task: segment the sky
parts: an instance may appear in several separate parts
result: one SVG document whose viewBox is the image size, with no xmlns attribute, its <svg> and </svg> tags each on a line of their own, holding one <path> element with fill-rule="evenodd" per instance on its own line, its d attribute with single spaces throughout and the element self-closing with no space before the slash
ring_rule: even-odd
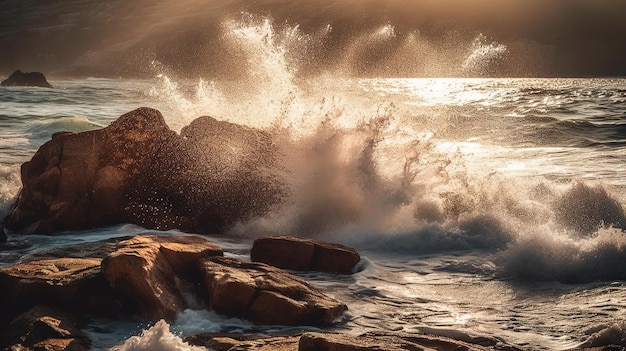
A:
<svg viewBox="0 0 626 351">
<path fill-rule="evenodd" d="M 16 69 L 68 76 L 140 77 L 154 74 L 153 61 L 180 75 L 208 77 L 236 77 L 238 69 L 247 59 L 228 37 L 224 23 L 244 20 L 253 14 L 256 19 L 270 18 L 277 35 L 297 26 L 300 37 L 308 40 L 308 47 L 288 48 L 298 74 L 304 75 L 340 69 L 348 76 L 371 76 L 444 77 L 448 76 L 559 77 L 626 76 L 626 1 L 616 0 L 272 0 L 253 1 L 237 0 L 132 0 L 0 0 L 0 77 L 7 76 Z M 473 53 L 484 65 L 467 65 Z"/>
</svg>

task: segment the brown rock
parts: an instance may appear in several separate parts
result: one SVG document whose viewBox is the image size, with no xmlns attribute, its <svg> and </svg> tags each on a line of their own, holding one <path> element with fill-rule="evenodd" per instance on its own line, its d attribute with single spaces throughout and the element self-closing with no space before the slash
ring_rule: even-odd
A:
<svg viewBox="0 0 626 351">
<path fill-rule="evenodd" d="M 279 268 L 306 271 L 320 271 L 329 273 L 346 274 L 351 274 L 360 260 L 360 256 L 356 250 L 342 245 L 301 238 L 284 236 L 273 236 L 271 237 L 263 237 L 255 240 L 251 252 L 251 257 L 252 261 L 265 263 Z"/>
<path fill-rule="evenodd" d="M 229 258 L 211 258 L 199 261 L 199 270 L 203 277 L 202 285 L 207 295 L 208 308 L 222 314 L 247 318 L 261 324 L 300 325 L 325 325 L 332 324 L 348 307 L 318 291 L 301 279 L 278 269 L 261 263 L 248 263 Z"/>
<path fill-rule="evenodd" d="M 79 133 L 57 133 L 37 151 L 31 160 L 22 165 L 21 173 L 23 186 L 6 220 L 6 227 L 18 232 L 49 234 L 55 231 L 85 229 L 123 223 L 133 223 L 149 228 L 165 230 L 174 228 L 194 232 L 214 232 L 237 221 L 262 213 L 282 199 L 284 187 L 272 171 L 279 168 L 276 158 L 276 148 L 267 133 L 206 117 L 199 118 L 183 129 L 180 136 L 168 128 L 162 115 L 157 110 L 141 108 L 125 114 L 106 128 Z"/>
<path fill-rule="evenodd" d="M 100 259 L 94 258 L 58 258 L 56 259 L 40 260 L 0 269 L 0 308 L 5 316 L 12 316 L 38 304 L 45 304 L 50 306 L 90 313 L 108 315 L 115 311 L 115 306 L 106 282 L 100 272 Z"/>
<path fill-rule="evenodd" d="M 221 249 L 203 238 L 195 236 L 175 236 L 163 237 L 151 236 L 139 236 L 120 242 L 117 246 L 117 250 L 105 258 L 102 262 L 102 272 L 111 286 L 128 304 L 128 308 L 152 320 L 164 319 L 172 320 L 178 312 L 184 310 L 187 306 L 177 280 L 185 275 L 187 270 L 200 258 L 219 255 L 223 254 Z"/>
<path fill-rule="evenodd" d="M 215 351 L 297 351 L 300 335 L 273 336 L 271 337 L 255 335 L 229 334 L 224 334 L 204 333 L 192 335 L 186 338 L 185 341 L 194 346 L 202 346 Z"/>
<path fill-rule="evenodd" d="M 310 333 L 306 333 L 300 338 L 298 351 L 391 351 L 424 350 L 457 350 L 478 351 L 495 350 L 520 351 L 517 348 L 500 343 L 496 343 L 486 346 L 481 345 L 440 336 L 424 335 L 411 335 L 372 333 L 357 335 Z"/>
<path fill-rule="evenodd" d="M 42 305 L 37 305 L 14 319 L 8 327 L 6 331 L 0 339 L 0 347 L 12 350 L 52 350 L 56 351 L 69 350 L 76 351 L 89 350 L 91 342 L 85 334 L 81 332 L 82 323 L 71 315 Z"/>
<path fill-rule="evenodd" d="M 446 337 L 421 334 L 415 335 L 399 334 L 369 333 L 358 335 L 353 335 L 326 333 L 307 333 L 300 335 L 291 335 L 267 337 L 261 336 L 237 335 L 226 335 L 206 333 L 189 336 L 184 340 L 192 345 L 208 347 L 217 351 L 333 351 L 400 351 L 433 350 L 448 351 L 455 350 L 478 351 L 494 350 L 511 351 L 520 351 L 518 348 L 505 344 L 497 339 L 487 344 L 456 340 Z"/>
</svg>

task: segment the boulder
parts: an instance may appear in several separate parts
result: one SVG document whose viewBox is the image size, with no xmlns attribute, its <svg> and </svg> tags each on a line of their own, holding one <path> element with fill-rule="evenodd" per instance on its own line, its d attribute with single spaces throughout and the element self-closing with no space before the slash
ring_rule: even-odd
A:
<svg viewBox="0 0 626 351">
<path fill-rule="evenodd" d="M 13 320 L 9 325 L 5 333 L 3 332 L 0 338 L 0 348 L 8 350 L 39 350 L 62 351 L 62 350 L 75 351 L 89 350 L 91 343 L 90 339 L 79 329 L 82 325 L 81 321 L 66 313 L 42 305 L 38 305 L 25 312 Z"/>
<path fill-rule="evenodd" d="M 175 318 L 177 313 L 187 308 L 180 282 L 194 266 L 196 261 L 206 257 L 222 255 L 222 250 L 202 237 L 194 236 L 137 236 L 119 243 L 116 250 L 104 259 L 101 266 L 102 272 L 112 288 L 124 303 L 131 313 L 137 313 L 153 321 L 161 319 L 171 320 Z"/>
<path fill-rule="evenodd" d="M 260 324 L 277 325 L 330 325 L 347 310 L 347 306 L 327 296 L 301 279 L 295 276 L 263 263 L 255 263 L 243 262 L 232 258 L 216 257 L 199 261 L 198 268 L 202 278 L 201 285 L 205 293 L 209 309 L 227 315 L 246 318 Z"/>
<path fill-rule="evenodd" d="M 0 83 L 1 86 L 34 86 L 41 87 L 52 88 L 52 85 L 48 82 L 43 74 L 39 72 L 23 72 L 19 70 L 16 70 L 5 80 Z"/>
<path fill-rule="evenodd" d="M 263 237 L 255 240 L 251 252 L 251 257 L 252 261 L 265 263 L 279 268 L 303 271 L 318 271 L 339 274 L 351 274 L 360 260 L 360 256 L 356 250 L 342 245 L 302 238 L 283 236 L 273 236 L 269 237 Z"/>
<path fill-rule="evenodd" d="M 10 318 L 36 305 L 42 304 L 71 311 L 91 313 L 108 316 L 118 311 L 110 290 L 100 271 L 101 259 L 93 258 L 59 258 L 55 259 L 39 260 L 0 269 L 0 308 L 3 312 L 3 317 Z"/>
<path fill-rule="evenodd" d="M 272 172 L 279 168 L 275 158 L 276 150 L 267 133 L 202 116 L 183 129 L 180 135 L 169 129 L 159 111 L 147 108 L 140 108 L 123 115 L 106 128 L 79 133 L 55 133 L 50 141 L 41 146 L 30 161 L 23 164 L 21 170 L 22 188 L 5 221 L 6 227 L 16 232 L 47 234 L 62 230 L 79 230 L 125 223 L 133 223 L 147 228 L 163 230 L 177 228 L 184 231 L 201 233 L 216 232 L 233 223 L 264 212 L 282 199 L 285 187 Z"/>
</svg>

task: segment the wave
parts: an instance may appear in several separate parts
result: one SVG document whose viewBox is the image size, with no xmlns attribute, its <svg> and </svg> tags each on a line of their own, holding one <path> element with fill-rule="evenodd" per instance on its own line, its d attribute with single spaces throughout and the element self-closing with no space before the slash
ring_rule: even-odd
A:
<svg viewBox="0 0 626 351">
<path fill-rule="evenodd" d="M 515 177 L 474 164 L 458 147 L 444 148 L 438 120 L 426 119 L 424 123 L 395 102 L 393 94 L 416 88 L 406 81 L 396 90 L 389 86 L 363 85 L 356 81 L 325 76 L 298 78 L 301 43 L 318 42 L 325 34 L 314 37 L 302 33 L 297 26 L 276 26 L 269 18 L 250 16 L 241 22 L 231 21 L 224 25 L 224 37 L 239 48 L 247 62 L 241 84 L 200 80 L 197 85 L 185 88 L 168 75 L 165 66 L 155 62 L 161 84 L 150 91 L 173 109 L 168 124 L 183 126 L 198 115 L 207 114 L 236 123 L 265 130 L 272 136 L 281 168 L 274 176 L 288 188 L 284 203 L 274 207 L 265 215 L 238 223 L 229 230 L 232 235 L 254 237 L 267 234 L 282 234 L 317 237 L 345 243 L 366 250 L 420 255 L 468 250 L 485 250 L 491 253 L 505 252 L 510 257 L 500 265 L 503 273 L 522 279 L 583 280 L 622 278 L 615 273 L 599 274 L 580 269 L 579 265 L 606 266 L 621 253 L 621 240 L 606 241 L 606 231 L 620 233 L 626 226 L 623 205 L 610 186 L 567 178 L 555 181 L 536 176 Z M 508 140 L 521 133 L 525 142 L 538 138 L 537 145 L 585 143 L 587 139 L 610 140 L 622 132 L 616 125 L 564 119 L 559 113 L 532 114 L 527 111 L 521 117 L 505 118 L 502 137 Z M 514 110 L 521 93 L 522 105 L 535 106 L 538 100 L 554 97 L 542 87 L 533 89 L 510 89 L 494 98 L 505 98 L 506 110 Z M 466 124 L 486 132 L 493 132 L 486 123 L 492 117 L 497 124 L 504 123 L 500 115 L 477 118 L 492 94 L 474 89 L 486 97 L 469 105 L 477 111 L 469 113 L 465 124 L 455 120 L 456 130 L 467 130 Z M 355 42 L 353 53 L 386 40 L 395 40 L 397 34 L 393 26 L 386 25 Z M 474 46 L 491 46 L 496 52 L 504 50 L 480 36 Z M 537 255 L 536 266 L 522 264 L 524 255 Z M 574 91 L 569 82 L 557 82 L 565 88 L 559 94 Z M 567 269 L 582 271 L 576 278 L 567 278 Z M 551 269 L 550 265 L 560 263 L 563 269 Z M 461 104 L 459 112 L 465 114 L 467 106 Z M 594 254 L 606 254 L 606 259 L 595 258 Z M 426 105 L 426 112 L 435 111 Z"/>
<path fill-rule="evenodd" d="M 13 165 L 9 166 L 0 164 L 0 219 L 4 219 L 8 213 L 13 202 L 21 186 L 20 171 L 19 165 Z"/>
<path fill-rule="evenodd" d="M 91 130 L 104 127 L 102 125 L 95 123 L 84 117 L 77 116 L 71 117 L 47 118 L 39 119 L 31 123 L 25 130 L 25 132 L 30 134 L 30 139 L 33 140 L 49 139 L 53 133 L 62 131 L 73 132 L 79 132 Z"/>
</svg>

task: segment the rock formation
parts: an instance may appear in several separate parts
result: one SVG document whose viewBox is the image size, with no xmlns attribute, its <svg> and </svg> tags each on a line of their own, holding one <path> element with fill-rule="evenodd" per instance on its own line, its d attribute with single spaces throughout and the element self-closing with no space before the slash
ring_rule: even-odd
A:
<svg viewBox="0 0 626 351">
<path fill-rule="evenodd" d="M 16 70 L 5 80 L 0 83 L 1 86 L 34 86 L 41 87 L 52 88 L 52 85 L 48 82 L 43 74 L 39 72 L 23 72 L 19 70 Z"/>
<path fill-rule="evenodd" d="M 330 325 L 347 310 L 347 306 L 333 299 L 314 289 L 302 279 L 273 267 L 260 263 L 248 263 L 229 258 L 212 258 L 200 261 L 198 267 L 202 275 L 202 286 L 206 294 L 209 308 L 223 314 L 247 318 L 260 324 L 303 325 Z"/>
<path fill-rule="evenodd" d="M 318 271 L 339 274 L 351 274 L 360 260 L 360 255 L 353 249 L 342 245 L 301 238 L 282 236 L 274 236 L 270 237 L 263 237 L 255 240 L 251 252 L 251 257 L 252 261 L 265 263 L 279 268 L 303 271 Z"/>
<path fill-rule="evenodd" d="M 87 336 L 80 329 L 82 323 L 72 316 L 62 311 L 57 310 L 44 306 L 39 305 L 32 308 L 15 318 L 7 327 L 6 332 L 0 333 L 0 346 L 5 345 L 7 350 L 65 350 L 78 351 L 89 350 L 91 343 Z"/>
<path fill-rule="evenodd" d="M 38 260 L 5 268 L 0 268 L 0 309 L 4 317 L 14 316 L 36 305 L 44 305 L 69 311 L 75 311 L 105 315 L 109 315 L 119 310 L 113 300 L 111 290 L 100 272 L 100 266 L 101 260 L 96 258 L 60 258 L 52 259 Z"/>
<path fill-rule="evenodd" d="M 175 318 L 176 314 L 184 310 L 187 306 L 177 281 L 185 277 L 186 273 L 195 261 L 203 257 L 214 256 L 219 256 L 223 254 L 221 248 L 200 237 L 190 236 L 174 237 L 138 236 L 119 243 L 116 251 L 105 258 L 102 263 L 102 272 L 112 288 L 124 302 L 128 311 L 142 315 L 153 321 L 161 319 L 171 320 Z"/>
<path fill-rule="evenodd" d="M 37 151 L 31 160 L 22 165 L 21 176 L 23 186 L 5 222 L 7 228 L 17 232 L 48 234 L 56 231 L 84 229 L 124 223 L 134 223 L 148 228 L 164 230 L 174 228 L 197 233 L 216 232 L 237 221 L 263 213 L 282 199 L 284 187 L 271 172 L 277 168 L 276 151 L 269 136 L 263 132 L 207 117 L 198 118 L 178 134 L 170 130 L 159 112 L 148 108 L 140 108 L 122 116 L 106 128 L 79 133 L 58 132 Z"/>
</svg>

